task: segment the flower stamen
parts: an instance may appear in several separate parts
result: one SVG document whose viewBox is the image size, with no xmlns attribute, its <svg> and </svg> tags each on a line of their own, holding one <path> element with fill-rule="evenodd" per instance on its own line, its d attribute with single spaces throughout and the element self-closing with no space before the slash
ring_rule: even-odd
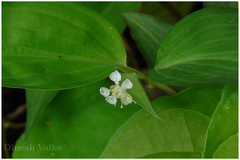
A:
<svg viewBox="0 0 240 160">
<path fill-rule="evenodd" d="M 119 82 L 120 80 L 121 82 L 121 74 L 116 70 L 110 74 L 109 78 L 113 81 L 114 81 L 115 85 L 110 86 L 110 89 L 103 87 L 100 88 L 100 94 L 102 94 L 105 98 L 106 101 L 111 104 L 115 106 L 116 106 L 117 100 L 118 99 L 120 99 L 121 103 L 121 110 L 123 107 L 123 105 L 127 105 L 133 103 L 131 102 L 137 103 L 131 98 L 133 97 L 129 94 L 128 94 L 126 90 L 129 89 L 131 89 L 133 86 L 132 82 L 128 79 L 125 80 L 121 85 L 120 87 Z"/>
</svg>

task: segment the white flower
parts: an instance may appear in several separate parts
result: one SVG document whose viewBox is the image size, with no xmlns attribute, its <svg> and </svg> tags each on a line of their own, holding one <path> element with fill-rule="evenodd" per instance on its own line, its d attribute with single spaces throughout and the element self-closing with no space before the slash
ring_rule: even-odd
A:
<svg viewBox="0 0 240 160">
<path fill-rule="evenodd" d="M 115 85 L 110 86 L 110 89 L 104 88 L 106 87 L 102 87 L 100 88 L 100 92 L 105 98 L 106 96 L 105 100 L 109 103 L 115 106 L 116 106 L 117 100 L 118 99 L 122 100 L 121 101 L 121 108 L 123 108 L 123 105 L 127 105 L 133 102 L 136 104 L 136 103 L 133 99 L 132 101 L 132 96 L 126 92 L 127 89 L 131 89 L 133 86 L 132 82 L 128 79 L 127 79 L 123 82 L 121 86 L 119 85 L 119 81 L 121 81 L 121 74 L 116 70 L 110 74 L 109 78 L 113 81 L 114 81 Z M 112 92 L 111 94 L 109 93 Z"/>
</svg>

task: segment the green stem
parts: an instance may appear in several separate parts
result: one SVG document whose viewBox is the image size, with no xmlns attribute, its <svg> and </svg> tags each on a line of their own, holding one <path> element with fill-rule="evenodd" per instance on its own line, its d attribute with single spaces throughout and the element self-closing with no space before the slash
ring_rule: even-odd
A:
<svg viewBox="0 0 240 160">
<path fill-rule="evenodd" d="M 133 72 L 137 74 L 138 79 L 141 79 L 145 80 L 145 81 L 153 86 L 157 87 L 162 90 L 169 94 L 169 95 L 173 95 L 172 96 L 177 94 L 179 92 L 175 90 L 169 86 L 166 85 L 152 80 L 148 77 L 142 73 L 130 67 L 119 67 L 118 69 L 123 72 L 128 73 L 133 73 Z"/>
</svg>

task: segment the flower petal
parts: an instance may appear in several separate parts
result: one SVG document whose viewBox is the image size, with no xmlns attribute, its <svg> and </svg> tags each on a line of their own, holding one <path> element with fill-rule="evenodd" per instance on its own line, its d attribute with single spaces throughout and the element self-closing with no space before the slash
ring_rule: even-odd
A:
<svg viewBox="0 0 240 160">
<path fill-rule="evenodd" d="M 114 97 L 116 96 L 109 96 L 105 98 L 106 101 L 111 104 L 116 105 L 117 101 L 118 100 Z"/>
<path fill-rule="evenodd" d="M 131 95 L 127 93 L 127 95 L 124 99 L 124 102 L 122 102 L 123 105 L 127 105 L 131 103 L 132 103 L 133 99 L 132 101 L 132 96 Z"/>
<path fill-rule="evenodd" d="M 114 84 L 119 84 L 119 82 L 121 79 L 121 74 L 116 70 L 110 74 L 109 78 L 113 81 L 116 83 Z"/>
<path fill-rule="evenodd" d="M 122 83 L 121 87 L 123 90 L 130 89 L 134 86 L 133 85 L 132 82 L 128 79 L 127 79 Z"/>
<path fill-rule="evenodd" d="M 110 92 L 111 91 L 107 88 L 103 87 L 100 88 L 100 93 L 105 97 L 109 96 Z"/>
</svg>

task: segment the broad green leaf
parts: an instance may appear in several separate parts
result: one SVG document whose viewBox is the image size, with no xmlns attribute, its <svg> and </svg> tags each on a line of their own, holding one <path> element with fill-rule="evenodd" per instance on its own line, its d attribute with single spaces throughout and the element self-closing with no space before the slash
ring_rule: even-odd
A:
<svg viewBox="0 0 240 160">
<path fill-rule="evenodd" d="M 139 157 L 156 158 L 178 158 L 182 157 L 187 158 L 200 158 L 204 147 L 206 133 L 211 116 L 221 97 L 223 85 L 217 84 L 209 84 L 206 85 L 189 88 L 172 97 L 168 96 L 161 97 L 154 101 L 152 104 L 155 110 L 163 120 L 161 122 L 142 109 L 137 112 L 117 130 L 102 153 L 101 158 L 135 158 Z"/>
<path fill-rule="evenodd" d="M 213 82 L 234 84 L 238 84 L 238 10 L 227 8 L 217 7 L 215 8 L 206 8 L 195 12 L 187 16 L 177 23 L 168 33 L 161 45 L 158 51 L 155 69 L 151 69 L 148 74 L 151 79 L 166 84 L 177 86 L 189 86 L 206 83 Z"/>
<path fill-rule="evenodd" d="M 139 48 L 146 60 L 149 68 L 153 68 L 155 65 L 156 58 L 158 49 L 159 49 L 161 43 L 168 32 L 172 27 L 173 25 L 148 15 L 141 14 L 135 13 L 125 13 L 124 16 L 125 20 L 127 24 L 130 28 L 132 37 L 134 38 Z"/>
<path fill-rule="evenodd" d="M 203 2 L 203 7 L 225 7 L 238 8 L 238 1 L 233 2 L 229 1 L 227 2 Z"/>
<path fill-rule="evenodd" d="M 34 151 L 24 150 L 14 150 L 13 157 L 16 158 L 98 158 L 102 152 L 108 141 L 115 131 L 134 113 L 140 109 L 139 105 L 131 104 L 121 109 L 119 107 L 115 107 L 106 102 L 104 97 L 99 93 L 99 89 L 104 86 L 109 88 L 111 84 L 107 79 L 102 81 L 75 89 L 60 91 L 57 95 L 43 110 L 32 130 L 32 132 L 28 139 L 27 143 L 24 143 L 24 134 L 19 138 L 15 146 L 15 147 L 19 147 L 23 146 L 25 148 L 32 146 L 35 150 Z M 54 150 L 52 145 L 59 147 L 59 150 Z M 43 150 L 43 146 L 47 146 L 49 151 Z M 52 148 L 49 148 L 50 144 Z"/>
<path fill-rule="evenodd" d="M 234 143 L 238 143 L 236 137 L 234 138 L 232 139 L 228 138 L 234 135 L 238 132 L 238 87 L 236 86 L 226 85 L 223 91 L 221 100 L 218 105 L 212 117 L 207 133 L 207 137 L 205 147 L 203 154 L 204 159 L 205 158 L 212 158 L 212 157 L 214 153 L 217 149 L 230 148 L 237 149 L 237 150 L 232 150 L 227 152 L 229 153 L 228 158 L 237 158 L 238 154 L 238 150 L 238 148 L 234 146 L 237 145 L 232 142 L 235 138 L 236 142 Z M 220 154 L 218 150 L 215 156 L 217 158 L 224 158 L 228 155 Z"/>
<path fill-rule="evenodd" d="M 138 8 L 140 4 L 140 2 L 83 2 L 82 4 L 94 10 L 107 19 L 116 29 L 119 33 L 120 34 L 123 32 L 126 26 L 122 16 L 122 13 L 127 12 L 135 12 Z"/>
<path fill-rule="evenodd" d="M 27 111 L 27 118 L 25 132 L 25 140 L 26 142 L 34 125 L 41 112 L 43 107 L 44 107 L 55 97 L 58 92 L 59 91 L 54 91 L 36 90 L 26 90 Z"/>
<path fill-rule="evenodd" d="M 156 113 L 153 108 L 149 99 L 142 85 L 139 81 L 135 73 L 128 74 L 124 73 L 122 75 L 122 82 L 124 82 L 124 80 L 128 79 L 132 82 L 133 86 L 132 88 L 127 90 L 128 93 L 132 96 L 134 101 L 140 106 L 152 115 L 157 118 L 161 120 L 161 119 Z"/>
<path fill-rule="evenodd" d="M 121 38 L 115 28 L 107 20 L 94 11 L 78 3 L 58 2 L 3 2 L 2 7 L 2 80 L 3 86 L 9 87 L 33 89 L 68 89 L 96 82 L 105 78 L 119 66 L 126 66 L 126 53 Z"/>
<path fill-rule="evenodd" d="M 221 144 L 219 146 L 216 150 L 213 155 L 213 158 L 238 158 L 238 134 L 236 134 L 231 136 Z"/>
<path fill-rule="evenodd" d="M 189 14 L 193 9 L 196 3 L 194 2 L 180 2 L 182 3 L 176 2 L 142 2 L 137 12 L 140 13 L 142 13 L 154 16 L 160 19 L 170 23 L 175 23 L 183 17 Z"/>
</svg>

